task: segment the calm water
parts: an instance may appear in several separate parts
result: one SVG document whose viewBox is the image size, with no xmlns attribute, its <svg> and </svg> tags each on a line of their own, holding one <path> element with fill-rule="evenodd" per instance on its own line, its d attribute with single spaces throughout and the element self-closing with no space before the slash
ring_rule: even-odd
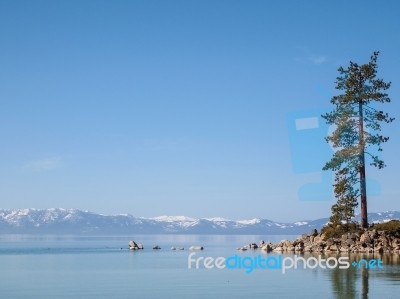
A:
<svg viewBox="0 0 400 299">
<path fill-rule="evenodd" d="M 261 252 L 238 252 L 235 248 L 251 242 L 258 243 L 261 239 L 274 242 L 284 239 L 295 239 L 295 236 L 213 236 L 191 235 L 144 235 L 146 236 L 90 237 L 68 236 L 0 236 L 0 298 L 171 298 L 253 298 L 257 297 L 280 298 L 344 298 L 400 298 L 400 262 L 398 256 L 370 256 L 366 258 L 382 258 L 384 265 L 384 269 L 305 269 L 289 270 L 283 275 L 279 269 L 257 269 L 247 275 L 244 269 L 188 269 L 188 250 L 180 251 L 170 251 L 171 246 L 181 246 L 187 248 L 192 245 L 202 245 L 206 249 L 195 254 L 199 256 L 225 257 L 236 255 L 243 257 L 255 257 Z M 132 239 L 145 245 L 145 251 L 127 251 L 127 242 Z M 155 245 L 160 245 L 163 249 L 158 251 L 150 249 Z M 360 256 L 351 256 L 351 260 L 363 258 Z M 271 256 L 263 253 L 263 257 Z"/>
</svg>

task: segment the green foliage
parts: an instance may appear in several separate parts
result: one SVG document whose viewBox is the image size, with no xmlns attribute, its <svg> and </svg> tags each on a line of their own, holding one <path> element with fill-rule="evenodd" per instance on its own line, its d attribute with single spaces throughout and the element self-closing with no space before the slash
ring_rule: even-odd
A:
<svg viewBox="0 0 400 299">
<path fill-rule="evenodd" d="M 376 78 L 378 65 L 377 60 L 379 52 L 374 52 L 369 63 L 361 65 L 351 62 L 349 67 L 345 70 L 342 66 L 338 70 L 340 74 L 336 82 L 336 89 L 343 91 L 345 93 L 332 97 L 331 102 L 335 107 L 331 112 L 322 116 L 329 125 L 334 125 L 336 128 L 332 134 L 326 137 L 326 141 L 331 143 L 337 150 L 330 161 L 326 163 L 323 169 L 326 170 L 330 169 L 334 171 L 339 170 L 343 164 L 353 168 L 359 167 L 361 162 L 360 155 L 367 154 L 371 156 L 372 160 L 371 164 L 381 169 L 385 166 L 384 162 L 367 150 L 371 146 L 378 146 L 378 151 L 382 151 L 382 144 L 388 141 L 389 137 L 382 136 L 380 133 L 382 126 L 382 122 L 389 123 L 394 120 L 388 114 L 376 109 L 374 103 L 387 103 L 391 100 L 384 91 L 390 88 L 391 83 L 386 83 L 381 79 Z"/>
<path fill-rule="evenodd" d="M 360 232 L 361 230 L 360 225 L 354 222 L 350 222 L 346 224 L 337 224 L 331 223 L 325 226 L 321 229 L 321 233 L 324 234 L 326 240 L 330 238 L 341 238 L 342 235 L 348 233 L 353 233 Z"/>
<path fill-rule="evenodd" d="M 334 191 L 337 202 L 331 207 L 332 215 L 329 221 L 336 225 L 343 223 L 341 222 L 349 223 L 354 215 L 354 208 L 358 206 L 357 198 L 358 190 L 353 188 L 354 182 L 354 176 L 349 174 L 349 168 L 344 168 L 336 172 L 335 178 Z"/>
<path fill-rule="evenodd" d="M 343 234 L 352 233 L 357 233 L 357 232 L 361 233 L 365 232 L 361 228 L 359 224 L 354 222 L 344 223 L 333 223 L 331 222 L 325 226 L 321 229 L 321 233 L 324 234 L 326 240 L 330 238 L 341 238 Z M 378 224 L 374 224 L 369 227 L 368 230 L 384 231 L 386 233 L 393 236 L 400 237 L 400 220 L 392 220 L 387 222 Z"/>
</svg>

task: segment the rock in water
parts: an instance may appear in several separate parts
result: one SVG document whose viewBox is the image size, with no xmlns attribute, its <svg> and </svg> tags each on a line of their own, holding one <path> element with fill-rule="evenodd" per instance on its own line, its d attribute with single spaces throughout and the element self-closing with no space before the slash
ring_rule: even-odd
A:
<svg viewBox="0 0 400 299">
<path fill-rule="evenodd" d="M 129 241 L 128 244 L 130 250 L 140 250 L 144 249 L 143 245 L 142 244 L 138 244 L 134 241 Z"/>
<path fill-rule="evenodd" d="M 188 249 L 191 250 L 202 250 L 205 248 L 202 246 L 192 246 Z"/>
<path fill-rule="evenodd" d="M 249 244 L 249 248 L 252 249 L 258 249 L 258 245 L 254 243 L 250 243 L 252 244 Z"/>
<path fill-rule="evenodd" d="M 161 247 L 157 245 L 153 247 L 153 250 L 160 250 L 161 248 Z"/>
</svg>

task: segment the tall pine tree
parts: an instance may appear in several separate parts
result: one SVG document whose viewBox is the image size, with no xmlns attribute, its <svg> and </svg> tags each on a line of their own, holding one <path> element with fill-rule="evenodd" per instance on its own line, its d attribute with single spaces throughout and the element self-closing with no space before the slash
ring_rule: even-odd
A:
<svg viewBox="0 0 400 299">
<path fill-rule="evenodd" d="M 344 93 L 331 98 L 331 103 L 335 106 L 332 111 L 322 116 L 329 125 L 333 125 L 335 128 L 331 135 L 326 137 L 326 141 L 331 143 L 336 150 L 330 161 L 327 162 L 323 169 L 338 172 L 347 168 L 347 173 L 346 177 L 349 181 L 348 184 L 353 185 L 359 184 L 359 194 L 357 195 L 361 204 L 361 224 L 363 228 L 368 228 L 367 207 L 366 174 L 366 167 L 365 163 L 367 154 L 371 159 L 371 165 L 380 168 L 386 167 L 384 161 L 370 151 L 371 147 L 376 147 L 378 151 L 382 151 L 382 144 L 388 141 L 389 137 L 381 135 L 382 123 L 389 123 L 395 120 L 386 113 L 377 109 L 378 104 L 389 103 L 390 99 L 385 91 L 389 89 L 391 83 L 386 83 L 381 79 L 377 78 L 377 59 L 380 52 L 374 52 L 370 59 L 369 63 L 361 65 L 351 62 L 347 69 L 340 67 L 338 70 L 340 74 L 336 82 L 336 88 Z"/>
</svg>

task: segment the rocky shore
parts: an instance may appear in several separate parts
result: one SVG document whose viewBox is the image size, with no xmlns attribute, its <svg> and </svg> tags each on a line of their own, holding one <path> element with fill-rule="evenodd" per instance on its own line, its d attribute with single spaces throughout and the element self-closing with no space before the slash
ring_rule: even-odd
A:
<svg viewBox="0 0 400 299">
<path fill-rule="evenodd" d="M 239 250 L 260 249 L 267 252 L 285 253 L 290 253 L 294 252 L 299 253 L 303 252 L 306 253 L 395 253 L 400 254 L 400 238 L 383 231 L 373 229 L 359 232 L 343 234 L 341 238 L 326 238 L 324 234 L 318 233 L 318 230 L 313 230 L 310 235 L 304 234 L 300 236 L 294 241 L 284 240 L 276 244 L 262 241 L 258 244 L 252 243 L 239 248 Z"/>
</svg>

